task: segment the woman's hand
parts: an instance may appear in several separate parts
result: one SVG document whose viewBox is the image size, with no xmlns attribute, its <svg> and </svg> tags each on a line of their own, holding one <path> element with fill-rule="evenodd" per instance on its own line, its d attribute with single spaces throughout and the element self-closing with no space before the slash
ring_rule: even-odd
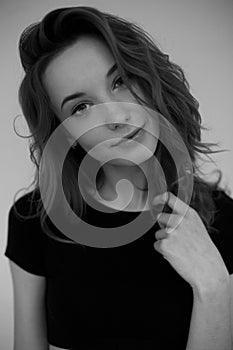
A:
<svg viewBox="0 0 233 350">
<path fill-rule="evenodd" d="M 155 250 L 161 253 L 164 257 L 172 266 L 194 289 L 199 288 L 214 288 L 215 284 L 230 275 L 218 250 L 211 239 L 200 217 L 196 211 L 170 192 L 164 194 L 156 197 L 153 202 L 154 206 L 158 203 L 165 203 L 171 207 L 173 211 L 171 214 L 163 213 L 159 214 L 157 219 L 159 224 L 164 224 L 166 228 L 158 230 L 155 234 L 157 240 L 154 244 Z"/>
</svg>

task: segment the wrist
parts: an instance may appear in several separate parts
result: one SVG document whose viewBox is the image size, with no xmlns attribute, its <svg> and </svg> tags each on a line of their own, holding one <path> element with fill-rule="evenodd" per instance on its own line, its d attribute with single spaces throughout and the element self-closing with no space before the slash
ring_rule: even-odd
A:
<svg viewBox="0 0 233 350">
<path fill-rule="evenodd" d="M 205 300 L 207 298 L 213 298 L 218 297 L 224 294 L 223 292 L 228 290 L 230 287 L 230 277 L 229 272 L 228 274 L 220 276 L 221 277 L 209 279 L 203 283 L 198 283 L 193 286 L 192 286 L 194 297 L 195 298 L 200 300 L 201 301 Z"/>
</svg>

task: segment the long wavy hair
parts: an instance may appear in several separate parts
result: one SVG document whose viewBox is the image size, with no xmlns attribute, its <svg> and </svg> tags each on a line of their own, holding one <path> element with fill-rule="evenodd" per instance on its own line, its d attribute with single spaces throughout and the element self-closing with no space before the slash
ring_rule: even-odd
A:
<svg viewBox="0 0 233 350">
<path fill-rule="evenodd" d="M 77 244 L 71 240 L 60 238 L 50 229 L 46 220 L 48 215 L 42 204 L 41 197 L 37 197 L 39 189 L 39 170 L 42 154 L 46 144 L 51 135 L 61 122 L 52 110 L 50 101 L 42 81 L 42 77 L 49 62 L 57 55 L 76 42 L 81 34 L 95 35 L 105 41 L 112 53 L 124 83 L 139 103 L 157 111 L 173 125 L 182 137 L 192 162 L 193 172 L 193 190 L 190 204 L 198 213 L 210 233 L 216 230 L 211 226 L 214 220 L 216 209 L 213 197 L 213 191 L 220 189 L 219 185 L 223 173 L 218 169 L 219 176 L 216 182 L 212 182 L 202 179 L 203 174 L 197 161 L 203 153 L 210 159 L 208 154 L 222 152 L 224 150 L 212 151 L 212 147 L 218 145 L 217 143 L 205 143 L 201 141 L 201 129 L 208 129 L 201 125 L 201 117 L 198 110 L 199 104 L 190 92 L 190 87 L 181 67 L 171 61 L 168 55 L 162 52 L 149 34 L 137 24 L 111 14 L 100 11 L 94 7 L 78 6 L 79 7 L 60 8 L 49 12 L 42 20 L 27 27 L 22 33 L 19 40 L 19 52 L 21 61 L 25 74 L 19 89 L 19 102 L 30 131 L 30 158 L 36 167 L 35 175 L 31 184 L 34 188 L 32 192 L 31 203 L 37 203 L 35 214 L 26 218 L 39 216 L 42 230 L 51 237 L 61 242 Z M 68 202 L 75 213 L 82 218 L 86 212 L 86 204 L 79 190 L 77 175 L 79 167 L 86 153 L 78 143 L 75 148 L 70 147 L 65 160 L 62 175 L 63 189 Z M 162 143 L 158 142 L 155 155 L 162 166 L 167 182 L 167 190 L 176 193 L 177 189 L 177 183 L 175 167 L 170 158 L 166 149 Z M 57 185 L 56 177 L 50 175 L 48 179 L 49 202 L 51 207 L 55 202 Z M 129 77 L 133 77 L 140 87 L 147 101 L 142 100 L 132 88 Z M 100 168 L 99 174 L 100 184 L 103 177 L 103 173 Z M 175 176 L 167 176 L 171 173 Z"/>
</svg>

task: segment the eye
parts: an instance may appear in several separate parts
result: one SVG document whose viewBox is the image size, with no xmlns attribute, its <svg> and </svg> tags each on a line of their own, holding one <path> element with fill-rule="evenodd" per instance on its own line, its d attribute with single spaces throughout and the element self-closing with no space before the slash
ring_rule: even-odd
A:
<svg viewBox="0 0 233 350">
<path fill-rule="evenodd" d="M 116 85 L 117 84 L 120 82 L 121 82 L 120 85 L 124 84 L 123 79 L 120 77 L 118 77 L 114 82 L 114 88 Z"/>
<path fill-rule="evenodd" d="M 77 114 L 83 114 L 85 111 L 86 110 L 82 108 L 79 106 L 83 106 L 90 105 L 90 103 L 83 102 L 77 105 L 72 109 L 71 114 L 72 115 L 78 112 L 80 112 Z M 114 87 L 118 84 L 122 85 L 123 84 L 124 84 L 122 77 L 118 76 L 114 82 Z"/>
<path fill-rule="evenodd" d="M 79 106 L 85 106 L 91 103 L 83 103 L 85 102 L 81 103 L 75 106 L 72 110 L 71 116 L 72 115 L 76 113 L 77 113 L 77 111 L 81 114 L 85 112 L 86 111 Z"/>
</svg>

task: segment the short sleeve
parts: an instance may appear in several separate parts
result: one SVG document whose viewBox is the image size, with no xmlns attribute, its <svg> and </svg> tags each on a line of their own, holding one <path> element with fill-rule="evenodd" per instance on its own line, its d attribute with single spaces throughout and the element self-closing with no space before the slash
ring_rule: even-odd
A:
<svg viewBox="0 0 233 350">
<path fill-rule="evenodd" d="M 44 276 L 46 275 L 45 262 L 45 255 L 46 235 L 41 228 L 39 217 L 29 218 L 25 219 L 20 217 L 15 213 L 13 204 L 8 213 L 7 239 L 7 243 L 4 255 L 23 269 L 33 274 Z M 26 216 L 34 214 L 29 211 L 30 205 L 28 193 L 19 199 L 15 203 L 17 210 L 20 214 Z"/>
<path fill-rule="evenodd" d="M 229 273 L 229 274 L 233 274 L 233 199 L 224 192 L 222 190 L 215 198 L 215 203 L 217 208 L 217 212 L 213 227 L 217 229 L 218 233 L 211 236 L 214 243 L 221 255 Z"/>
</svg>

